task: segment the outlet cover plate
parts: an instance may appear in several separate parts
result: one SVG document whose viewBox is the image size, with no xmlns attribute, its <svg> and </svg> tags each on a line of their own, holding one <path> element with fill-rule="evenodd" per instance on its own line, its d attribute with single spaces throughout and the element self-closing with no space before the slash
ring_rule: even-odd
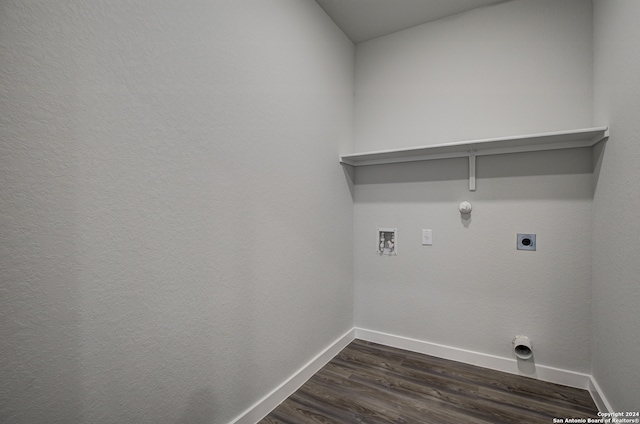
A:
<svg viewBox="0 0 640 424">
<path fill-rule="evenodd" d="M 430 229 L 423 229 L 422 232 L 422 245 L 433 246 L 432 230 Z"/>
</svg>

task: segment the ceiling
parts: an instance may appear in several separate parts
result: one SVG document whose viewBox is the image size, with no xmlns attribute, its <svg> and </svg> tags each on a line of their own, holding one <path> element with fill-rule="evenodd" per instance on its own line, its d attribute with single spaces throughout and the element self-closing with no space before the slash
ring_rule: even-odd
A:
<svg viewBox="0 0 640 424">
<path fill-rule="evenodd" d="M 502 2 L 507 0 L 315 0 L 355 44 L 365 41 L 445 17 L 480 7 Z"/>
</svg>

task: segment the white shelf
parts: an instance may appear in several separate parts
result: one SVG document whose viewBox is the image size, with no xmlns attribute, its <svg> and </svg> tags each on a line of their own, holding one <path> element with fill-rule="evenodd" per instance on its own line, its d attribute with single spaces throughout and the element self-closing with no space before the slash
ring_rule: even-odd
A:
<svg viewBox="0 0 640 424">
<path fill-rule="evenodd" d="M 608 127 L 596 127 L 582 129 L 486 139 L 482 139 L 417 147 L 348 154 L 340 156 L 340 163 L 352 166 L 360 166 L 373 165 L 465 157 L 469 157 L 470 179 L 470 190 L 475 190 L 475 156 L 549 150 L 590 147 L 609 137 Z"/>
</svg>

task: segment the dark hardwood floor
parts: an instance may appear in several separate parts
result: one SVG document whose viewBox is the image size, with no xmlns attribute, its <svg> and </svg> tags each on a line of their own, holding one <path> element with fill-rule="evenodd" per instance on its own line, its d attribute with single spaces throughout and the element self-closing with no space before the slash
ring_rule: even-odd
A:
<svg viewBox="0 0 640 424">
<path fill-rule="evenodd" d="M 359 340 L 355 340 L 310 379 L 298 390 L 262 420 L 260 424 L 281 423 L 301 424 L 310 423 L 435 423 L 440 424 L 465 423 L 552 423 L 554 418 L 597 418 L 597 408 L 587 391 L 573 388 L 389 347 Z"/>
</svg>

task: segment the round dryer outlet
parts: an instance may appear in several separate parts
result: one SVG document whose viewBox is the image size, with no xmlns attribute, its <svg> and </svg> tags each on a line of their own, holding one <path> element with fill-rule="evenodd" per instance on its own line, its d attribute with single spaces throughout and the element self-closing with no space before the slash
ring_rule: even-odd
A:
<svg viewBox="0 0 640 424">
<path fill-rule="evenodd" d="M 536 251 L 536 234 L 517 234 L 517 250 L 525 250 Z"/>
</svg>

